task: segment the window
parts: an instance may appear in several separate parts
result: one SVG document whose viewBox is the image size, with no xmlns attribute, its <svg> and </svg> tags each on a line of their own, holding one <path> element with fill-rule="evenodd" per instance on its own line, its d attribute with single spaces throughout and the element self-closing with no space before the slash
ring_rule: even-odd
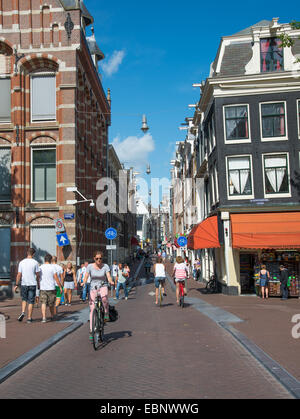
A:
<svg viewBox="0 0 300 419">
<path fill-rule="evenodd" d="M 51 121 L 56 120 L 56 79 L 55 75 L 43 75 L 39 74 L 31 77 L 31 116 L 32 122 L 45 121 Z"/>
<path fill-rule="evenodd" d="M 261 72 L 268 72 L 281 71 L 284 69 L 283 56 L 283 49 L 281 45 L 282 41 L 277 38 L 264 38 L 266 39 L 261 39 L 260 43 L 261 53 L 260 52 L 261 58 Z"/>
<path fill-rule="evenodd" d="M 227 157 L 228 177 L 228 183 L 229 197 L 239 196 L 244 195 L 252 195 L 251 165 L 250 156 L 241 156 L 237 157 Z"/>
<path fill-rule="evenodd" d="M 270 139 L 279 138 L 286 138 L 286 124 L 285 105 L 284 101 L 279 103 L 269 103 L 261 104 L 261 116 L 262 134 L 262 138 L 272 138 Z"/>
<path fill-rule="evenodd" d="M 10 278 L 10 260 L 11 254 L 10 256 L 11 248 L 11 231 L 10 227 L 0 227 L 0 252 L 1 256 L 0 261 L 0 278 L 5 279 Z"/>
<path fill-rule="evenodd" d="M 0 90 L 1 94 L 0 107 L 0 123 L 10 123 L 11 121 L 11 80 L 7 78 L 0 78 Z"/>
<path fill-rule="evenodd" d="M 11 200 L 11 149 L 9 148 L 0 148 L 0 202 L 3 201 L 7 202 Z"/>
<path fill-rule="evenodd" d="M 298 122 L 298 136 L 300 139 L 300 100 L 297 101 L 298 113 L 298 118 L 297 116 Z"/>
<path fill-rule="evenodd" d="M 33 201 L 56 201 L 56 149 L 37 149 L 32 151 L 32 177 L 33 181 L 32 186 L 32 197 Z"/>
<path fill-rule="evenodd" d="M 249 140 L 249 133 L 248 110 L 248 105 L 243 105 L 241 106 L 229 106 L 225 107 L 225 137 L 226 141 Z"/>
<path fill-rule="evenodd" d="M 31 226 L 31 245 L 36 251 L 35 255 L 35 259 L 40 263 L 44 263 L 44 258 L 47 253 L 56 256 L 56 237 L 55 228 L 52 226 Z"/>
<path fill-rule="evenodd" d="M 267 155 L 263 156 L 264 162 L 264 171 L 265 193 L 267 195 L 272 194 L 276 194 L 289 193 L 288 172 L 288 161 L 286 153 L 281 155 Z"/>
</svg>

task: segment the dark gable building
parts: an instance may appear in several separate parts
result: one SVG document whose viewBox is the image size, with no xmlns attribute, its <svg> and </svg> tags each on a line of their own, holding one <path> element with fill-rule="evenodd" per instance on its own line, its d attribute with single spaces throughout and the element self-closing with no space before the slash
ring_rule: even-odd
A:
<svg viewBox="0 0 300 419">
<path fill-rule="evenodd" d="M 300 55 L 300 31 L 292 30 L 289 24 L 279 24 L 277 18 L 270 21 L 262 21 L 234 35 L 222 38 L 215 60 L 212 65 L 209 78 L 201 84 L 201 97 L 193 121 L 198 138 L 198 174 L 204 178 L 204 208 L 206 217 L 217 216 L 220 247 L 214 250 L 218 277 L 224 292 L 235 294 L 255 291 L 255 276 L 260 262 L 265 262 L 272 275 L 275 294 L 278 286 L 277 277 L 280 262 L 285 262 L 296 282 L 299 274 L 300 239 L 300 64 L 295 61 Z M 295 40 L 294 47 L 282 49 L 279 35 L 287 31 Z"/>
</svg>

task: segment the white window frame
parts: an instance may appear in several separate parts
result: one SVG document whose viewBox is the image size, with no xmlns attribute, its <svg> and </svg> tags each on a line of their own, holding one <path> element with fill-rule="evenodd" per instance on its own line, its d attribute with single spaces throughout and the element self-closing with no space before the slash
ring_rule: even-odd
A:
<svg viewBox="0 0 300 419">
<path fill-rule="evenodd" d="M 42 147 L 40 146 L 32 146 L 31 149 L 31 158 L 30 162 L 31 172 L 31 183 L 30 181 L 31 189 L 31 203 L 57 203 L 57 147 L 49 146 L 50 145 L 46 145 Z M 40 150 L 55 150 L 56 152 L 56 200 L 54 201 L 37 201 L 33 200 L 33 192 L 34 188 L 33 181 L 34 178 L 33 173 L 33 151 L 38 151 Z"/>
<path fill-rule="evenodd" d="M 13 123 L 12 122 L 12 115 L 11 117 L 12 111 L 12 99 L 10 102 L 10 119 L 6 121 L 1 121 L 0 124 L 2 125 L 6 124 L 5 125 Z M 2 75 L 4 74 L 0 75 L 1 80 L 2 79 L 5 79 L 10 80 L 10 92 L 11 90 L 11 77 L 8 75 L 6 74 Z M 10 98 L 11 100 L 11 96 L 10 94 Z"/>
<path fill-rule="evenodd" d="M 249 200 L 254 199 L 254 191 L 253 172 L 253 168 L 252 155 L 250 154 L 246 154 L 244 155 L 230 155 L 226 156 L 226 178 L 227 198 L 229 200 Z M 229 182 L 228 161 L 229 158 L 238 158 L 241 157 L 250 157 L 250 173 L 251 177 L 252 193 L 251 195 L 240 195 L 230 196 L 229 186 Z"/>
<path fill-rule="evenodd" d="M 250 109 L 249 104 L 245 103 L 240 103 L 242 104 L 237 104 L 223 105 L 223 122 L 224 136 L 224 140 L 225 144 L 236 144 L 247 143 L 251 143 L 251 135 L 250 116 Z M 226 125 L 226 119 L 225 108 L 234 107 L 239 107 L 242 106 L 247 106 L 248 124 L 249 138 L 247 139 L 227 140 Z"/>
<path fill-rule="evenodd" d="M 33 112 L 32 108 L 33 102 L 32 94 L 33 92 L 32 79 L 35 77 L 39 77 L 43 76 L 48 77 L 54 77 L 55 81 L 57 80 L 56 73 L 54 72 L 47 72 L 37 71 L 39 72 L 34 72 L 30 74 L 30 118 L 31 124 L 39 124 L 47 122 L 57 122 L 57 93 L 56 82 L 55 83 L 55 110 L 56 108 L 55 114 L 55 118 L 46 120 L 48 119 L 33 120 Z"/>
<path fill-rule="evenodd" d="M 273 101 L 261 102 L 259 103 L 260 129 L 260 134 L 261 140 L 262 142 L 279 141 L 287 141 L 288 139 L 288 134 L 287 115 L 287 110 L 286 101 L 284 100 L 281 100 L 277 101 Z M 262 106 L 260 105 L 267 104 L 275 104 L 278 103 L 282 103 L 284 104 L 285 118 L 285 129 L 286 135 L 282 137 L 263 137 L 262 122 Z"/>
<path fill-rule="evenodd" d="M 263 153 L 262 156 L 262 164 L 263 176 L 263 180 L 264 198 L 280 198 L 291 197 L 290 175 L 289 152 L 282 152 L 278 151 L 280 152 L 268 153 Z M 277 156 L 279 155 L 286 155 L 287 157 L 287 168 L 288 182 L 289 192 L 285 193 L 269 194 L 266 193 L 265 176 L 265 172 L 264 157 L 267 156 Z"/>
</svg>

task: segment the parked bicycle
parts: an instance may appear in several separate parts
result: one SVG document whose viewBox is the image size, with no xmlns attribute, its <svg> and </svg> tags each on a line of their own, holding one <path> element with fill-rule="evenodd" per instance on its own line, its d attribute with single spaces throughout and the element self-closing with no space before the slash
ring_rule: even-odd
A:
<svg viewBox="0 0 300 419">
<path fill-rule="evenodd" d="M 212 274 L 214 275 L 211 275 L 210 279 L 206 285 L 206 289 L 207 293 L 217 293 L 218 291 L 218 283 L 216 275 Z"/>
<path fill-rule="evenodd" d="M 100 346 L 104 339 L 104 308 L 102 299 L 100 295 L 97 295 L 95 302 L 95 307 L 93 312 L 92 321 L 92 340 L 94 349 L 97 350 Z"/>
</svg>

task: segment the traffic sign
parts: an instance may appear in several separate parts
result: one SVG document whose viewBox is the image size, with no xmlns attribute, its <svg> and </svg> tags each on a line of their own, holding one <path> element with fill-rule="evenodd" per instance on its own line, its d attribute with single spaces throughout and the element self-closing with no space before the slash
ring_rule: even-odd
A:
<svg viewBox="0 0 300 419">
<path fill-rule="evenodd" d="M 70 245 L 70 243 L 69 239 L 67 235 L 67 233 L 61 233 L 63 234 L 59 234 L 55 237 L 57 237 L 57 241 L 59 246 L 62 247 L 69 245 Z"/>
<path fill-rule="evenodd" d="M 177 237 L 177 242 L 180 247 L 185 247 L 187 244 L 187 238 L 183 236 L 182 236 L 178 238 Z"/>
<path fill-rule="evenodd" d="M 75 218 L 75 214 L 73 213 L 65 213 L 64 215 L 64 219 L 67 220 L 67 219 L 69 220 L 73 220 Z"/>
<path fill-rule="evenodd" d="M 114 228 L 111 227 L 109 228 L 105 231 L 105 237 L 110 240 L 112 240 L 116 239 L 117 235 L 117 230 Z"/>
<path fill-rule="evenodd" d="M 62 219 L 60 218 L 58 218 L 54 220 L 55 228 L 56 232 L 59 233 L 63 232 L 65 231 L 65 227 Z"/>
</svg>

